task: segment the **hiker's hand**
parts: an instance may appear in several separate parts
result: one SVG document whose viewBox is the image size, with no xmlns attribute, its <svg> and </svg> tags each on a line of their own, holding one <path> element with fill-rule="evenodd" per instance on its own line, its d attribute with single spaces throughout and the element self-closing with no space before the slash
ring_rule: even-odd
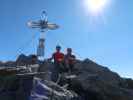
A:
<svg viewBox="0 0 133 100">
<path fill-rule="evenodd" d="M 46 60 L 49 62 L 51 62 L 52 59 L 50 58 Z"/>
</svg>

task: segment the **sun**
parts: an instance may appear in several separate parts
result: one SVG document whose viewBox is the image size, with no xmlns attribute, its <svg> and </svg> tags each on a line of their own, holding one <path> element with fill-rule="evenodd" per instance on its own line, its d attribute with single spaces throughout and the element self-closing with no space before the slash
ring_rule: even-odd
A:
<svg viewBox="0 0 133 100">
<path fill-rule="evenodd" d="M 88 11 L 93 14 L 97 14 L 103 11 L 105 8 L 107 4 L 107 1 L 109 0 L 85 0 L 85 4 Z"/>
</svg>

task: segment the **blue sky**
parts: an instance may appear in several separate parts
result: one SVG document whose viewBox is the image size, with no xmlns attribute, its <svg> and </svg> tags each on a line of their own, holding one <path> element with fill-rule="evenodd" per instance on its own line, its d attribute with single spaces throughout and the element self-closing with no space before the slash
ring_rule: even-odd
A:
<svg viewBox="0 0 133 100">
<path fill-rule="evenodd" d="M 45 10 L 47 11 L 49 17 L 49 21 L 57 24 L 61 27 L 58 30 L 48 31 L 46 35 L 46 57 L 50 56 L 54 50 L 56 44 L 60 44 L 65 52 L 65 48 L 72 47 L 74 51 L 78 58 L 82 59 L 87 58 L 91 59 L 102 65 L 107 66 L 112 70 L 119 73 L 122 77 L 133 77 L 133 60 L 132 62 L 133 56 L 133 27 L 132 29 L 133 23 L 133 11 L 132 13 L 133 5 L 133 0 L 111 0 L 109 5 L 102 14 L 96 17 L 92 16 L 88 13 L 87 13 L 83 3 L 85 0 L 0 0 L 0 60 L 4 61 L 11 60 L 15 60 L 17 55 L 20 54 L 19 49 L 21 47 L 21 52 L 27 54 L 31 54 L 36 53 L 36 48 L 38 41 L 40 33 L 36 30 L 29 29 L 26 24 L 28 20 L 38 20 L 42 11 Z M 31 43 L 28 41 L 32 40 Z"/>
</svg>

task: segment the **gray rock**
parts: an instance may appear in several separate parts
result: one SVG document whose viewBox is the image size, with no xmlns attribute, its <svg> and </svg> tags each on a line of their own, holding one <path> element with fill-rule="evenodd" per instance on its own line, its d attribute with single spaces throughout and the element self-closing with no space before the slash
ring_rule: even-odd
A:
<svg viewBox="0 0 133 100">
<path fill-rule="evenodd" d="M 133 100 L 133 80 L 131 79 L 127 79 L 120 77 L 117 73 L 110 70 L 106 67 L 100 65 L 88 59 L 83 60 L 85 61 L 79 61 L 81 60 L 76 61 L 74 70 L 72 73 L 73 76 L 77 76 L 76 77 L 72 77 L 64 76 L 68 74 L 68 75 L 71 73 L 67 73 L 60 79 L 63 79 L 63 83 L 64 82 L 68 84 L 68 90 L 73 91 L 77 94 L 78 94 L 78 99 L 76 98 L 75 100 Z M 0 65 L 4 65 L 9 66 L 17 64 L 22 65 L 31 64 L 32 62 L 33 61 L 31 56 L 27 56 L 21 55 L 17 60 L 16 62 L 6 63 L 3 64 L 1 61 Z M 50 73 L 54 65 L 52 62 L 48 62 L 48 61 L 41 62 L 36 59 L 36 64 L 37 62 L 40 66 L 38 71 L 41 72 L 45 72 Z M 50 74 L 45 74 L 47 75 L 41 75 L 37 76 L 41 78 L 41 79 L 50 81 Z M 3 86 L 5 86 L 6 84 Z M 10 86 L 9 84 L 8 86 Z M 21 92 L 20 94 L 22 94 Z M 34 60 L 35 62 L 35 59 Z"/>
</svg>

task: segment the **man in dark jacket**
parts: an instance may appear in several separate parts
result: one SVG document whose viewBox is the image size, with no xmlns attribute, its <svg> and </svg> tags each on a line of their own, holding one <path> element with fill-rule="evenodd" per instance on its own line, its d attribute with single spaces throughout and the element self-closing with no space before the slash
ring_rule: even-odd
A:
<svg viewBox="0 0 133 100">
<path fill-rule="evenodd" d="M 72 54 L 72 49 L 71 48 L 67 48 L 67 54 L 65 56 L 65 60 L 66 66 L 68 66 L 69 71 L 72 72 L 73 72 L 74 67 L 76 58 L 75 55 Z"/>
</svg>

